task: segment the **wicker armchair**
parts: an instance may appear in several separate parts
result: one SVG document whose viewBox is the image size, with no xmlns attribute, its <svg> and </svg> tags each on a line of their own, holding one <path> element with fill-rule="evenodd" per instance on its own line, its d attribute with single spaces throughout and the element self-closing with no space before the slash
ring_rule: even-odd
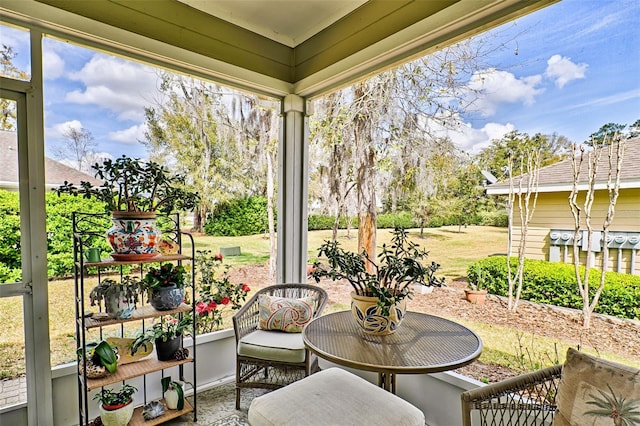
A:
<svg viewBox="0 0 640 426">
<path fill-rule="evenodd" d="M 242 342 L 246 342 L 250 334 L 258 330 L 259 318 L 259 296 L 264 294 L 274 296 L 292 298 L 300 298 L 311 297 L 315 299 L 314 318 L 320 315 L 327 301 L 328 296 L 325 290 L 316 286 L 305 284 L 280 284 L 267 287 L 258 291 L 233 317 L 233 323 L 236 341 L 236 408 L 240 409 L 240 393 L 242 388 L 257 388 L 276 389 L 308 376 L 317 365 L 317 359 L 311 355 L 302 342 L 301 333 L 284 333 L 276 331 L 262 331 L 262 333 L 273 333 L 273 339 L 268 339 L 269 342 L 273 341 L 275 355 L 265 359 L 239 354 L 238 345 Z M 279 356 L 278 353 L 288 352 L 280 347 L 278 342 L 284 338 L 294 341 L 294 351 L 303 356 L 293 362 L 285 356 Z"/>
<path fill-rule="evenodd" d="M 461 396 L 462 404 L 462 426 L 472 426 L 472 412 L 478 413 L 473 416 L 474 421 L 479 420 L 478 425 L 513 426 L 520 425 L 551 425 L 556 409 L 555 400 L 561 375 L 562 365 L 551 367 L 505 380 L 497 383 L 464 392 Z"/>
</svg>

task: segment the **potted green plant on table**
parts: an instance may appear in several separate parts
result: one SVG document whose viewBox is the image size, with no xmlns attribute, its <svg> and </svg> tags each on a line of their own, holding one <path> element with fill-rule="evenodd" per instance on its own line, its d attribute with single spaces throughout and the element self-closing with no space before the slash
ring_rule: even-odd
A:
<svg viewBox="0 0 640 426">
<path fill-rule="evenodd" d="M 169 315 L 163 316 L 149 328 L 141 332 L 136 338 L 132 344 L 131 353 L 135 354 L 139 347 L 148 342 L 154 342 L 155 344 L 157 358 L 161 361 L 167 361 L 177 359 L 185 359 L 188 355 L 188 350 L 182 347 L 182 336 L 191 334 L 191 329 L 193 322 L 192 316 L 188 314 L 180 316 Z"/>
<path fill-rule="evenodd" d="M 465 296 L 466 300 L 473 304 L 484 304 L 486 299 L 487 291 L 485 288 L 487 281 L 488 275 L 479 264 L 474 264 L 469 267 L 467 277 L 470 289 L 465 289 Z"/>
<path fill-rule="evenodd" d="M 353 288 L 351 306 L 355 319 L 365 332 L 377 334 L 389 334 L 395 331 L 403 318 L 406 307 L 406 299 L 413 296 L 412 285 L 418 284 L 426 286 L 442 286 L 445 279 L 434 276 L 440 265 L 434 262 L 426 265 L 422 263 L 428 258 L 428 252 L 410 240 L 407 231 L 401 228 L 395 228 L 390 245 L 384 244 L 376 262 L 370 258 L 366 251 L 355 253 L 344 250 L 337 241 L 325 241 L 318 250 L 318 258 L 326 257 L 327 264 L 316 261 L 313 265 L 313 270 L 310 275 L 318 283 L 323 276 L 335 280 L 347 280 Z"/>
<path fill-rule="evenodd" d="M 96 199 L 105 203 L 105 210 L 111 213 L 114 226 L 107 231 L 107 238 L 114 251 L 112 257 L 117 260 L 139 260 L 155 256 L 161 240 L 160 233 L 155 224 L 157 212 L 168 214 L 178 210 L 191 210 L 197 206 L 200 199 L 197 193 L 190 191 L 187 187 L 184 176 L 172 174 L 168 168 L 151 161 L 147 162 L 123 156 L 114 160 L 108 159 L 101 164 L 97 163 L 91 167 L 96 171 L 95 177 L 104 181 L 102 186 L 97 187 L 86 181 L 81 181 L 78 186 L 66 181 L 57 190 L 58 194 L 64 193 Z"/>
<path fill-rule="evenodd" d="M 99 306 L 101 310 L 103 301 L 105 308 L 105 312 L 111 316 L 120 319 L 130 318 L 135 310 L 140 295 L 144 289 L 141 283 L 136 277 L 126 276 L 120 282 L 109 278 L 104 279 L 93 288 L 89 294 L 91 306 Z"/>
<path fill-rule="evenodd" d="M 156 310 L 163 311 L 174 309 L 180 306 L 185 299 L 185 293 L 184 288 L 187 282 L 187 270 L 181 265 L 175 265 L 171 263 L 164 263 L 156 267 L 151 267 L 142 280 L 142 284 L 148 291 L 148 296 L 149 302 Z"/>
<path fill-rule="evenodd" d="M 118 392 L 108 388 L 103 388 L 92 398 L 99 401 L 100 418 L 103 425 L 108 426 L 126 426 L 132 418 L 134 408 L 132 395 L 138 390 L 129 384 L 124 384 Z"/>
<path fill-rule="evenodd" d="M 85 347 L 84 352 L 82 347 L 77 349 L 78 368 L 88 378 L 94 379 L 103 377 L 108 374 L 112 374 L 116 372 L 118 359 L 117 354 L 107 341 L 103 340 L 99 342 L 88 342 Z"/>
</svg>

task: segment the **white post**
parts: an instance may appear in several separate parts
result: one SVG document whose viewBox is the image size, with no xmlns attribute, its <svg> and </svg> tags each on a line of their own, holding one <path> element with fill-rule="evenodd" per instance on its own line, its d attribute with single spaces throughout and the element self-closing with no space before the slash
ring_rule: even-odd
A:
<svg viewBox="0 0 640 426">
<path fill-rule="evenodd" d="M 308 121 L 305 115 L 305 108 L 306 98 L 291 94 L 285 97 L 283 101 L 283 119 L 281 125 L 281 134 L 279 148 L 278 214 L 277 218 L 278 240 L 277 279 L 280 283 L 292 282 L 306 282 L 307 244 L 307 209 L 308 187 Z"/>
</svg>

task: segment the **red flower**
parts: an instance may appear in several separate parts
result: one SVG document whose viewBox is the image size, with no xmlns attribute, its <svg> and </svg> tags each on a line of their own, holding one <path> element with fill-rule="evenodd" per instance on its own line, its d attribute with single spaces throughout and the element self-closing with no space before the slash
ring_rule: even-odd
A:
<svg viewBox="0 0 640 426">
<path fill-rule="evenodd" d="M 199 314 L 203 314 L 207 312 L 207 305 L 203 302 L 200 302 L 196 303 L 196 312 Z"/>
<path fill-rule="evenodd" d="M 245 292 L 249 292 L 250 291 L 250 287 L 248 285 L 244 284 L 242 284 L 241 290 Z"/>
<path fill-rule="evenodd" d="M 223 255 L 220 253 L 213 255 L 213 257 L 214 259 L 220 261 L 221 263 L 223 259 Z"/>
<path fill-rule="evenodd" d="M 222 298 L 220 303 L 224 305 L 226 305 L 230 302 L 230 298 L 225 296 L 225 297 Z"/>
<path fill-rule="evenodd" d="M 215 301 L 211 301 L 208 305 L 208 310 L 209 312 L 216 309 L 217 307 L 217 305 Z"/>
</svg>

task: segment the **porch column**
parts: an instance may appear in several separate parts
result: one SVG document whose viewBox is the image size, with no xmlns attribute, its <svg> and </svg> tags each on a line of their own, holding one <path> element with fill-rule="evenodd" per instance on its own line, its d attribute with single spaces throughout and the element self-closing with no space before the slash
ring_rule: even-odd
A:
<svg viewBox="0 0 640 426">
<path fill-rule="evenodd" d="M 307 244 L 307 208 L 308 186 L 308 121 L 305 115 L 306 98 L 291 94 L 285 97 L 282 104 L 283 110 L 278 159 L 278 206 L 277 227 L 278 233 L 277 282 L 281 283 L 292 282 L 306 283 Z"/>
</svg>

